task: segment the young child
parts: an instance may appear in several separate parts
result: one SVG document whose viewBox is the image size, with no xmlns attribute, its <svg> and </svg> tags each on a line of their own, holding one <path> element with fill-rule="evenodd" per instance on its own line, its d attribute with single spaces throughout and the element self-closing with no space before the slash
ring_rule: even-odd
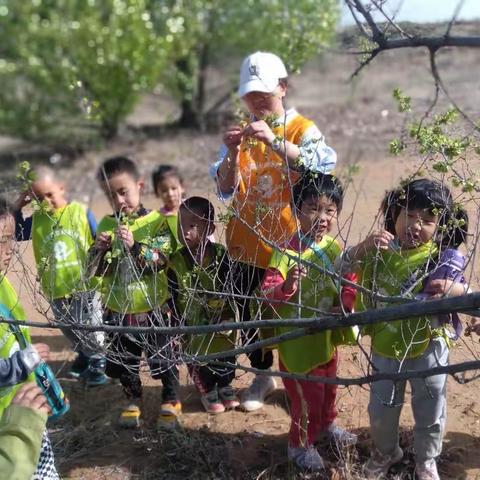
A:
<svg viewBox="0 0 480 480">
<path fill-rule="evenodd" d="M 28 345 L 25 349 L 21 350 L 14 332 L 7 323 L 0 323 L 0 337 L 2 341 L 0 349 L 0 418 L 11 403 L 22 382 L 35 380 L 32 372 L 42 360 L 47 360 L 49 355 L 49 349 L 47 345 L 43 344 Z M 12 259 L 15 230 L 15 220 L 13 214 L 13 210 L 5 199 L 0 198 L 0 307 L 8 313 L 8 317 L 17 320 L 25 320 L 26 316 L 18 298 L 17 294 L 6 276 Z M 59 478 L 54 464 L 53 453 L 47 433 L 44 430 L 41 448 L 41 453 L 33 479 L 40 479 L 53 480 Z M 31 342 L 28 328 L 20 327 L 27 342 Z"/>
<path fill-rule="evenodd" d="M 32 172 L 34 178 L 29 191 L 23 193 L 17 201 L 15 215 L 17 240 L 32 240 L 35 259 L 42 289 L 52 308 L 56 321 L 62 323 L 100 325 L 102 320 L 102 311 L 99 297 L 86 278 L 86 257 L 95 237 L 96 223 L 92 212 L 78 202 L 68 202 L 64 185 L 49 166 L 36 167 Z M 70 341 L 78 355 L 70 371 L 71 376 L 85 379 L 87 386 L 96 386 L 106 383 L 104 356 L 99 352 L 104 336 L 100 333 L 89 334 L 69 328 L 62 328 L 62 332 Z M 23 219 L 22 208 L 33 200 L 39 203 L 32 216 Z"/>
<path fill-rule="evenodd" d="M 113 209 L 114 213 L 103 218 L 98 225 L 96 242 L 90 253 L 90 258 L 98 276 L 102 278 L 102 299 L 106 309 L 104 316 L 105 323 L 123 326 L 162 326 L 166 324 L 166 316 L 157 307 L 164 304 L 168 295 L 166 275 L 163 270 L 166 255 L 170 254 L 172 242 L 161 241 L 157 246 L 156 235 L 162 228 L 166 219 L 157 211 L 149 211 L 142 206 L 141 197 L 144 184 L 133 161 L 126 157 L 116 157 L 105 160 L 98 172 L 99 182 Z M 163 381 L 162 401 L 157 426 L 174 426 L 181 411 L 181 404 L 178 398 L 178 371 L 172 357 L 170 343 L 166 337 L 153 334 L 115 334 L 109 335 L 109 355 L 107 359 L 107 374 L 114 378 L 119 378 L 129 402 L 120 414 L 119 423 L 123 428 L 136 427 L 140 425 L 142 388 L 139 371 L 142 352 L 146 355 L 152 377 Z"/>
<path fill-rule="evenodd" d="M 230 256 L 235 260 L 235 293 L 240 294 L 237 300 L 243 322 L 250 320 L 249 301 L 241 299 L 241 295 L 249 297 L 259 285 L 267 267 L 272 253 L 271 243 L 282 246 L 294 233 L 297 226 L 291 208 L 291 185 L 297 181 L 301 172 L 308 171 L 330 173 L 336 165 L 336 155 L 334 150 L 325 144 L 324 137 L 315 124 L 292 108 L 286 108 L 285 101 L 288 91 L 288 74 L 284 64 L 278 56 L 268 52 L 255 52 L 244 59 L 240 71 L 238 95 L 245 104 L 250 115 L 249 121 L 230 126 L 225 133 L 218 160 L 211 168 L 211 174 L 216 181 L 220 198 L 226 201 L 232 199 L 231 210 L 234 214 L 227 225 L 226 242 Z M 242 398 L 242 408 L 249 412 L 262 407 L 266 396 L 275 390 L 274 377 L 259 374 Z M 261 349 L 248 354 L 252 367 L 264 370 L 271 368 L 273 361 L 272 352 L 263 353 Z M 245 343 L 255 342 L 256 330 L 246 331 Z"/>
<path fill-rule="evenodd" d="M 177 323 L 189 325 L 205 325 L 227 321 L 233 321 L 237 319 L 235 303 L 226 297 L 210 292 L 227 293 L 231 282 L 230 264 L 227 253 L 222 245 L 210 242 L 208 238 L 215 230 L 215 214 L 213 205 L 206 199 L 201 197 L 190 197 L 182 203 L 179 213 L 179 235 L 183 248 L 171 255 L 168 275 L 172 301 L 172 311 Z M 211 364 L 190 364 L 189 370 L 195 385 L 201 395 L 202 404 L 208 413 L 217 414 L 238 406 L 239 402 L 231 383 L 235 377 L 235 367 L 219 366 Z M 230 350 L 235 347 L 235 333 L 224 332 L 216 334 L 196 335 L 189 338 L 185 350 L 191 357 Z M 235 365 L 235 357 L 225 357 L 219 361 Z"/>
<path fill-rule="evenodd" d="M 330 174 L 304 175 L 293 189 L 293 205 L 299 221 L 300 231 L 294 234 L 285 246 L 285 250 L 275 250 L 261 286 L 263 296 L 273 312 L 273 317 L 290 318 L 315 316 L 318 308 L 328 312 L 344 310 L 348 312 L 352 310 L 355 297 L 355 289 L 346 286 L 339 290 L 339 285 L 324 270 L 333 271 L 334 260 L 341 254 L 341 248 L 337 241 L 328 235 L 337 219 L 343 203 L 343 189 L 338 179 Z M 288 457 L 303 469 L 320 470 L 324 468 L 323 460 L 314 444 L 320 436 L 326 435 L 339 444 L 354 444 L 357 437 L 334 424 L 337 413 L 335 406 L 337 385 L 288 379 L 284 378 L 283 382 L 290 402 L 291 425 L 288 443 Z M 282 342 L 278 345 L 280 371 L 336 378 L 338 356 L 336 345 L 356 340 L 353 329 L 326 330 L 299 339 Z M 289 331 L 294 327 L 283 327 L 275 329 L 276 335 Z M 354 275 L 344 275 L 349 280 L 356 280 Z"/>
<path fill-rule="evenodd" d="M 177 215 L 181 203 L 185 192 L 184 183 L 183 179 L 177 167 L 169 165 L 161 165 L 152 173 L 152 179 L 155 195 L 162 200 L 164 206 L 160 208 L 160 213 L 166 216 L 171 215 Z"/>
<path fill-rule="evenodd" d="M 446 280 L 428 280 L 429 276 L 440 266 L 438 260 L 444 250 L 448 248 L 456 248 L 465 241 L 468 228 L 468 217 L 462 209 L 455 206 L 450 192 L 446 186 L 428 179 L 417 179 L 387 194 L 381 208 L 384 218 L 384 229 L 369 236 L 357 246 L 347 249 L 342 260 L 359 271 L 362 285 L 376 292 L 390 296 L 399 295 L 413 298 L 421 292 L 431 295 L 448 294 L 455 295 L 464 293 L 464 285 Z M 437 318 L 417 317 L 404 321 L 396 321 L 373 325 L 364 330 L 371 336 L 372 348 L 372 362 L 378 373 L 396 373 L 402 371 L 424 370 L 448 364 L 448 337 L 445 331 L 445 325 Z M 441 451 L 446 415 L 446 374 L 423 378 L 413 378 L 409 380 L 412 392 L 412 409 L 415 420 L 414 435 L 414 444 L 416 456 L 416 477 L 420 480 L 439 480 L 436 461 Z M 393 382 L 386 380 L 372 383 L 368 409 L 374 448 L 372 455 L 365 468 L 368 478 L 379 478 L 386 474 L 391 466 L 403 459 L 403 452 L 399 445 L 399 419 L 404 400 L 406 381 Z M 379 305 L 372 302 L 370 296 L 360 294 L 358 305 L 360 309 L 375 308 Z"/>
</svg>

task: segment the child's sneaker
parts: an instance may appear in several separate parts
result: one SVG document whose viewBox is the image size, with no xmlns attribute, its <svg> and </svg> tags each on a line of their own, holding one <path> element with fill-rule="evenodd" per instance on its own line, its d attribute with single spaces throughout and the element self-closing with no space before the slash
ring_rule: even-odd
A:
<svg viewBox="0 0 480 480">
<path fill-rule="evenodd" d="M 162 403 L 159 416 L 157 420 L 157 428 L 161 429 L 165 428 L 167 429 L 171 429 L 175 428 L 178 424 L 178 418 L 181 414 L 182 410 L 181 402 L 178 401 L 174 402 L 166 402 Z"/>
<path fill-rule="evenodd" d="M 225 407 L 219 399 L 217 390 L 212 390 L 212 391 L 202 395 L 201 397 L 201 401 L 207 413 L 216 414 L 222 413 L 225 411 Z"/>
<path fill-rule="evenodd" d="M 431 459 L 421 463 L 417 463 L 415 469 L 416 478 L 419 480 L 440 480 L 435 459 Z"/>
<path fill-rule="evenodd" d="M 307 448 L 301 447 L 292 447 L 288 446 L 288 456 L 289 460 L 293 461 L 297 466 L 303 470 L 316 471 L 320 471 L 326 469 L 322 458 L 317 449 L 313 445 Z"/>
<path fill-rule="evenodd" d="M 365 476 L 369 479 L 375 480 L 383 478 L 388 472 L 391 466 L 401 461 L 403 457 L 403 451 L 399 446 L 396 451 L 393 455 L 383 455 L 375 448 L 370 458 L 367 462 L 364 468 Z"/>
<path fill-rule="evenodd" d="M 86 386 L 89 387 L 93 387 L 100 386 L 106 384 L 109 380 L 109 378 L 103 373 L 93 374 L 95 373 L 88 372 L 86 376 L 85 377 Z"/>
<path fill-rule="evenodd" d="M 276 383 L 273 377 L 265 375 L 257 375 L 251 385 L 246 391 L 243 396 L 241 405 L 242 409 L 248 412 L 263 408 L 265 398 L 270 394 L 274 392 L 276 388 Z"/>
<path fill-rule="evenodd" d="M 349 446 L 357 444 L 357 435 L 354 434 L 340 427 L 333 423 L 329 427 L 326 434 L 330 437 L 330 441 L 334 442 L 337 446 Z"/>
<path fill-rule="evenodd" d="M 139 406 L 135 404 L 131 404 L 124 408 L 121 413 L 118 422 L 120 427 L 125 428 L 138 428 L 140 425 L 140 421 L 141 411 Z"/>
<path fill-rule="evenodd" d="M 229 385 L 221 388 L 218 391 L 219 396 L 226 410 L 227 409 L 234 409 L 240 405 L 240 402 L 236 394 L 234 389 Z"/>
</svg>

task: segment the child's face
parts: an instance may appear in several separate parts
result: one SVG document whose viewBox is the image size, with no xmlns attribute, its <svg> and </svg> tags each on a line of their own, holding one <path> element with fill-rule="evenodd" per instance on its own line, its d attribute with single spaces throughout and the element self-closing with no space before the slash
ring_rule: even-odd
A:
<svg viewBox="0 0 480 480">
<path fill-rule="evenodd" d="M 181 243 L 192 251 L 196 251 L 200 246 L 205 244 L 207 238 L 213 231 L 214 227 L 208 220 L 201 217 L 195 212 L 180 206 L 178 222 L 179 236 Z"/>
<path fill-rule="evenodd" d="M 242 98 L 250 112 L 258 119 L 263 119 L 270 115 L 280 113 L 283 109 L 283 98 L 286 93 L 286 86 L 281 83 L 277 87 L 272 93 L 255 92 L 250 92 L 244 96 Z"/>
<path fill-rule="evenodd" d="M 123 172 L 112 176 L 105 182 L 101 183 L 102 189 L 109 200 L 112 207 L 115 212 L 128 214 L 133 213 L 140 207 L 140 202 L 141 194 L 144 184 L 143 180 L 138 180 L 128 173 Z"/>
<path fill-rule="evenodd" d="M 6 271 L 9 265 L 13 252 L 14 239 L 15 229 L 15 221 L 13 215 L 8 214 L 0 217 L 0 271 Z"/>
<path fill-rule="evenodd" d="M 323 195 L 318 197 L 309 197 L 302 202 L 298 215 L 301 231 L 303 234 L 311 236 L 318 240 L 331 231 L 333 222 L 337 219 L 338 211 L 336 204 L 330 199 Z"/>
<path fill-rule="evenodd" d="M 177 211 L 180 205 L 184 193 L 184 189 L 180 180 L 176 177 L 172 175 L 166 177 L 161 181 L 157 183 L 156 188 L 156 193 L 158 197 L 160 197 L 163 202 L 166 209 L 170 211 Z"/>
<path fill-rule="evenodd" d="M 436 231 L 438 222 L 438 216 L 431 213 L 427 210 L 418 209 L 408 210 L 403 207 L 397 218 L 395 225 L 395 232 L 401 247 L 406 248 L 415 248 L 430 241 L 433 237 Z"/>
<path fill-rule="evenodd" d="M 54 210 L 64 207 L 67 203 L 65 196 L 66 195 L 63 183 L 47 177 L 42 179 L 34 181 L 31 186 L 32 198 L 41 202 L 46 202 L 49 209 Z"/>
</svg>

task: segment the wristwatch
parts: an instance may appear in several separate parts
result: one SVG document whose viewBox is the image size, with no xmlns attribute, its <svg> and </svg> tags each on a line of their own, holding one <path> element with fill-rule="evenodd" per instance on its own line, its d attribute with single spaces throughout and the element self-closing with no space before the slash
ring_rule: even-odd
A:
<svg viewBox="0 0 480 480">
<path fill-rule="evenodd" d="M 271 147 L 273 151 L 279 151 L 282 145 L 285 141 L 283 137 L 279 136 L 275 136 L 275 137 L 271 144 Z"/>
</svg>

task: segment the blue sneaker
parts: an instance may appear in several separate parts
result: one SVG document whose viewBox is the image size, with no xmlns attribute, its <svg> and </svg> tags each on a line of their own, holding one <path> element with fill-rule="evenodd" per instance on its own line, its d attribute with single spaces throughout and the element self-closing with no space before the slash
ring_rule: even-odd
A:
<svg viewBox="0 0 480 480">
<path fill-rule="evenodd" d="M 100 386 L 105 384 L 109 382 L 109 377 L 108 377 L 103 373 L 92 374 L 90 371 L 85 377 L 85 382 L 87 387 L 93 387 Z"/>
</svg>

